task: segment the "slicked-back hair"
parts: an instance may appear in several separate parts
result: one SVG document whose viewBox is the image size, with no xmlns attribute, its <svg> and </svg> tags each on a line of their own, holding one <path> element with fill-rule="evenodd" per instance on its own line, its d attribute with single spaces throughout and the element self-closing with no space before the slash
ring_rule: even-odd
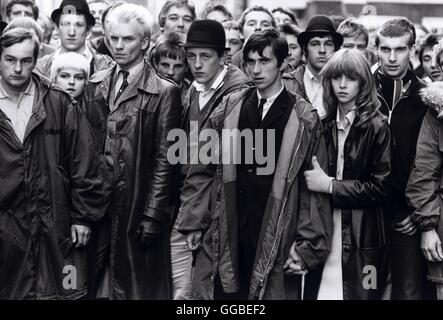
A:
<svg viewBox="0 0 443 320">
<path fill-rule="evenodd" d="M 175 60 L 180 60 L 187 65 L 186 52 L 181 41 L 180 35 L 175 32 L 168 32 L 161 35 L 158 39 L 155 47 L 152 52 L 151 60 L 155 66 L 160 62 L 161 58 L 169 58 Z"/>
<path fill-rule="evenodd" d="M 245 22 L 246 16 L 251 12 L 256 11 L 263 12 L 267 14 L 271 17 L 272 26 L 275 28 L 276 28 L 276 24 L 275 20 L 270 11 L 266 8 L 262 6 L 256 5 L 249 7 L 243 11 L 243 12 L 239 20 L 239 27 L 242 33 Z"/>
<path fill-rule="evenodd" d="M 106 19 L 106 24 L 120 23 L 125 24 L 135 23 L 139 25 L 142 29 L 142 37 L 150 39 L 153 25 L 153 20 L 151 15 L 148 10 L 144 7 L 130 3 L 126 3 L 121 5 L 114 8 L 108 15 Z"/>
<path fill-rule="evenodd" d="M 359 83 L 359 90 L 355 102 L 355 111 L 359 118 L 356 127 L 362 127 L 367 123 L 377 114 L 380 107 L 380 103 L 377 97 L 377 92 L 374 78 L 372 75 L 369 63 L 363 53 L 357 49 L 341 49 L 333 54 L 323 68 L 319 75 L 322 77 L 323 97 L 324 104 L 329 115 L 336 110 L 338 106 L 338 100 L 333 90 L 331 79 L 343 75 L 357 79 Z"/>
<path fill-rule="evenodd" d="M 433 46 L 439 45 L 440 42 L 442 38 L 434 34 L 430 34 L 426 36 L 421 44 L 419 52 L 419 58 L 421 65 L 423 62 L 423 55 L 425 50 L 428 49 L 432 49 L 435 47 Z"/>
<path fill-rule="evenodd" d="M 6 32 L 12 29 L 16 28 L 33 29 L 38 38 L 40 42 L 42 42 L 44 29 L 32 18 L 28 17 L 20 17 L 11 21 L 4 30 L 4 32 Z"/>
<path fill-rule="evenodd" d="M 106 8 L 103 12 L 101 20 L 102 24 L 102 26 L 104 29 L 105 30 L 106 19 L 108 14 L 115 8 L 121 5 L 127 3 L 124 1 L 119 0 L 114 2 Z"/>
<path fill-rule="evenodd" d="M 416 40 L 416 33 L 415 28 L 411 21 L 407 19 L 403 18 L 395 18 L 397 19 L 392 19 L 384 23 L 381 28 L 377 32 L 375 40 L 375 44 L 378 49 L 380 42 L 379 36 L 390 38 L 396 38 L 401 37 L 407 34 L 411 35 L 409 36 L 408 46 L 411 47 L 415 44 Z"/>
<path fill-rule="evenodd" d="M 166 17 L 171 7 L 175 7 L 179 8 L 184 7 L 188 8 L 194 21 L 196 18 L 195 6 L 191 1 L 185 0 L 168 0 L 163 6 L 159 14 L 158 19 L 158 24 L 162 29 L 165 25 Z"/>
<path fill-rule="evenodd" d="M 339 32 L 344 37 L 353 37 L 357 38 L 362 36 L 365 42 L 366 46 L 368 45 L 369 37 L 368 31 L 366 27 L 360 23 L 354 18 L 349 18 L 341 22 L 337 29 L 338 34 Z"/>
<path fill-rule="evenodd" d="M 33 14 L 34 19 L 37 20 L 39 15 L 39 8 L 35 3 L 33 0 L 10 0 L 7 5 L 6 8 L 6 14 L 9 18 L 12 10 L 12 8 L 13 6 L 18 4 L 27 7 L 31 7 Z"/>
<path fill-rule="evenodd" d="M 293 23 L 298 26 L 298 22 L 295 15 L 289 10 L 291 9 L 281 7 L 277 7 L 271 10 L 272 15 L 275 12 L 280 12 L 284 14 L 289 16 Z"/>
<path fill-rule="evenodd" d="M 216 11 L 220 11 L 221 12 L 226 16 L 228 20 L 233 20 L 233 16 L 232 14 L 224 5 L 216 3 L 209 3 L 205 8 L 201 16 L 201 19 L 207 19 L 207 15 L 212 12 Z"/>
<path fill-rule="evenodd" d="M 289 49 L 288 44 L 285 38 L 275 29 L 270 29 L 262 31 L 256 32 L 250 36 L 245 45 L 243 49 L 243 61 L 246 63 L 248 60 L 249 53 L 253 52 L 257 52 L 261 56 L 263 56 L 263 52 L 265 48 L 270 47 L 277 60 L 278 67 L 280 67 L 289 54 Z"/>
<path fill-rule="evenodd" d="M 36 62 L 39 54 L 40 42 L 38 38 L 34 33 L 27 30 L 23 28 L 15 28 L 3 33 L 0 37 L 0 57 L 2 54 L 4 49 L 10 47 L 15 44 L 20 43 L 26 40 L 31 40 L 34 45 L 34 53 L 33 51 L 34 62 Z"/>
</svg>

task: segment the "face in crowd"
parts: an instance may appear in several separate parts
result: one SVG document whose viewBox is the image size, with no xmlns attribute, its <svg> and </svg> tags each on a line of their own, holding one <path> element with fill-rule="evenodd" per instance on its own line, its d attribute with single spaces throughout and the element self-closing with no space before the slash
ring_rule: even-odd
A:
<svg viewBox="0 0 443 320">
<path fill-rule="evenodd" d="M 161 56 L 157 64 L 156 65 L 156 69 L 158 73 L 162 76 L 171 80 L 180 85 L 184 79 L 187 70 L 187 66 L 185 61 L 181 59 L 174 59 L 167 57 Z"/>
<path fill-rule="evenodd" d="M 245 41 L 256 31 L 262 31 L 273 27 L 272 22 L 272 17 L 267 13 L 263 11 L 250 11 L 245 17 L 245 21 L 242 32 L 243 32 L 243 37 Z"/>
<path fill-rule="evenodd" d="M 8 15 L 9 22 L 16 18 L 21 17 L 27 17 L 34 18 L 34 15 L 33 10 L 31 6 L 27 6 L 20 4 L 15 4 L 11 7 L 11 11 L 9 17 Z"/>
<path fill-rule="evenodd" d="M 85 47 L 85 42 L 87 37 L 89 33 L 89 27 L 88 27 L 85 15 L 81 14 L 80 15 L 72 14 L 62 14 L 60 18 L 58 31 L 62 52 L 74 52 L 83 53 L 81 52 Z"/>
<path fill-rule="evenodd" d="M 276 11 L 272 13 L 272 14 L 276 23 L 277 27 L 279 27 L 284 24 L 289 24 L 293 23 L 293 22 L 290 16 L 280 11 Z"/>
<path fill-rule="evenodd" d="M 331 56 L 335 51 L 335 45 L 331 35 L 326 35 L 321 37 L 317 36 L 310 39 L 307 44 L 306 49 L 307 56 L 306 58 L 308 63 L 314 70 L 318 72 L 322 70 L 322 69 L 328 61 Z"/>
<path fill-rule="evenodd" d="M 81 94 L 87 82 L 86 75 L 80 70 L 73 68 L 63 68 L 57 75 L 55 81 L 58 84 L 64 89 L 70 93 L 74 98 L 78 98 Z"/>
<path fill-rule="evenodd" d="M 339 104 L 346 106 L 351 106 L 355 104 L 355 100 L 359 92 L 360 88 L 360 84 L 356 76 L 341 74 L 339 75 L 334 75 L 331 79 L 331 83 L 334 94 L 337 98 Z"/>
<path fill-rule="evenodd" d="M 207 48 L 186 48 L 187 56 L 187 60 L 191 71 L 194 78 L 199 84 L 203 84 L 205 87 L 209 88 L 215 80 L 217 76 L 223 67 L 224 63 L 223 57 L 220 57 L 218 53 L 215 49 Z"/>
<path fill-rule="evenodd" d="M 107 7 L 107 4 L 103 2 L 94 2 L 89 4 L 90 12 L 95 19 L 95 24 L 90 31 L 94 34 L 103 34 L 102 17 L 104 11 Z"/>
<path fill-rule="evenodd" d="M 171 6 L 171 7 L 166 14 L 164 29 L 165 32 L 172 31 L 177 32 L 181 37 L 183 42 L 185 42 L 187 33 L 191 24 L 193 21 L 193 17 L 190 9 L 186 6 L 176 7 L 178 6 Z"/>
<path fill-rule="evenodd" d="M 295 35 L 289 34 L 284 34 L 285 37 L 288 43 L 289 49 L 289 54 L 287 58 L 288 63 L 294 68 L 294 69 L 298 67 L 300 63 L 302 55 L 302 50 L 299 44 L 298 43 L 297 38 Z"/>
<path fill-rule="evenodd" d="M 422 56 L 422 64 L 425 74 L 433 81 L 442 81 L 443 79 L 443 73 L 439 65 L 438 66 L 437 57 L 438 49 L 437 49 L 430 47 L 424 50 Z"/>
<path fill-rule="evenodd" d="M 115 61 L 123 70 L 127 70 L 141 62 L 143 60 L 144 54 L 149 45 L 149 38 L 144 36 L 142 28 L 136 22 L 126 23 L 116 23 L 110 22 L 107 26 L 107 31 L 109 34 L 110 49 Z"/>
<path fill-rule="evenodd" d="M 226 40 L 226 48 L 230 48 L 227 54 L 227 58 L 230 60 L 234 54 L 241 50 L 243 46 L 243 41 L 242 36 L 239 30 L 238 29 L 228 28 L 230 29 L 225 28 Z"/>
<path fill-rule="evenodd" d="M 259 91 L 264 95 L 270 95 L 276 91 L 281 85 L 281 74 L 282 70 L 286 67 L 286 61 L 279 66 L 277 58 L 274 53 L 270 45 L 263 50 L 262 56 L 256 51 L 252 51 L 248 53 L 248 57 L 246 64 L 247 71 Z"/>
<path fill-rule="evenodd" d="M 401 79 L 405 75 L 409 65 L 409 61 L 415 53 L 415 46 L 409 46 L 410 34 L 404 34 L 403 36 L 391 38 L 379 34 L 379 45 L 377 51 L 379 59 L 380 68 L 385 75 L 393 79 Z"/>
<path fill-rule="evenodd" d="M 362 51 L 364 51 L 367 47 L 367 45 L 365 39 L 363 35 L 357 35 L 359 36 L 349 37 L 343 37 L 343 41 L 342 48 L 351 49 L 356 49 Z"/>
<path fill-rule="evenodd" d="M 29 83 L 36 61 L 34 57 L 34 52 L 35 46 L 33 41 L 29 39 L 25 39 L 24 41 L 14 44 L 9 47 L 3 49 L 0 59 L 0 66 L 1 82 L 4 87 L 13 91 L 24 92 Z"/>
</svg>

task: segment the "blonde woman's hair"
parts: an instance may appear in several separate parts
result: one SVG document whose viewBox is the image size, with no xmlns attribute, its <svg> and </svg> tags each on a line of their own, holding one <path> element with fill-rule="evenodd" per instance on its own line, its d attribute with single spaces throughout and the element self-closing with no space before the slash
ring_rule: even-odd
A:
<svg viewBox="0 0 443 320">
<path fill-rule="evenodd" d="M 89 79 L 90 71 L 90 64 L 84 56 L 80 54 L 73 52 L 66 52 L 68 53 L 63 53 L 55 57 L 52 63 L 50 75 L 50 79 L 54 81 L 62 69 L 72 68 L 73 69 L 78 70 L 84 74 L 86 79 Z"/>
<path fill-rule="evenodd" d="M 355 102 L 356 113 L 359 119 L 355 126 L 363 126 L 378 114 L 378 110 L 380 105 L 377 95 L 375 80 L 371 72 L 369 63 L 363 54 L 358 49 L 341 49 L 333 54 L 320 73 L 322 77 L 323 95 L 324 105 L 327 111 L 328 115 L 336 111 L 338 104 L 338 100 L 333 90 L 331 81 L 332 77 L 344 75 L 357 79 L 359 83 L 359 90 Z"/>
</svg>

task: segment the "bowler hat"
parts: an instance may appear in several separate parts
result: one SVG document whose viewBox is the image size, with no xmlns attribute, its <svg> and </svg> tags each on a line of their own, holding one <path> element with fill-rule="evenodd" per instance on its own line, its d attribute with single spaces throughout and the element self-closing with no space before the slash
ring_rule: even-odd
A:
<svg viewBox="0 0 443 320">
<path fill-rule="evenodd" d="M 90 10 L 86 0 L 63 0 L 59 8 L 53 11 L 51 15 L 51 18 L 56 24 L 60 18 L 60 14 L 76 14 L 81 13 L 85 15 L 87 23 L 91 27 L 95 25 L 95 19 L 90 12 Z"/>
<path fill-rule="evenodd" d="M 343 43 L 343 36 L 339 33 L 337 33 L 334 25 L 331 19 L 324 15 L 314 15 L 309 21 L 305 31 L 299 34 L 297 38 L 298 43 L 302 48 L 309 41 L 313 34 L 322 33 L 329 34 L 331 35 L 336 46 L 337 51 Z"/>
<path fill-rule="evenodd" d="M 193 21 L 188 31 L 187 36 L 186 42 L 184 45 L 185 48 L 196 47 L 219 49 L 226 50 L 226 38 L 225 31 L 221 23 L 214 20 L 197 20 Z"/>
</svg>

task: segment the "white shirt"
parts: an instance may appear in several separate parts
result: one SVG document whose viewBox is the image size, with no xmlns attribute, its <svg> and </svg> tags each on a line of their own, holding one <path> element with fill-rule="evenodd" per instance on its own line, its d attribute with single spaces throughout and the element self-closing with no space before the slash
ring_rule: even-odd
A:
<svg viewBox="0 0 443 320">
<path fill-rule="evenodd" d="M 11 125 L 15 133 L 22 143 L 23 143 L 27 125 L 31 117 L 34 101 L 35 89 L 36 87 L 32 79 L 25 91 L 20 94 L 18 100 L 9 94 L 3 87 L 0 81 L 0 108 L 3 113 L 9 118 Z"/>
<path fill-rule="evenodd" d="M 262 117 L 262 121 L 265 117 L 270 108 L 279 95 L 280 95 L 284 88 L 283 83 L 281 83 L 281 87 L 279 91 L 277 93 L 270 97 L 266 99 L 266 102 L 263 107 Z M 259 104 L 262 97 L 258 90 L 257 89 L 257 93 Z"/>
<path fill-rule="evenodd" d="M 85 49 L 83 53 L 80 54 L 82 55 L 86 58 L 89 63 L 91 63 L 93 59 L 93 55 L 89 48 L 85 45 Z M 61 54 L 62 54 L 61 49 L 60 49 L 56 51 L 53 57 L 53 59 L 54 59 Z"/>
<path fill-rule="evenodd" d="M 324 118 L 326 114 L 326 111 L 323 105 L 323 90 L 321 80 L 318 79 L 313 75 L 308 66 L 307 66 L 304 73 L 303 80 L 305 87 L 306 94 L 309 100 L 314 107 L 318 112 L 320 118 Z"/>
<path fill-rule="evenodd" d="M 194 81 L 192 85 L 194 86 L 196 90 L 199 94 L 199 106 L 201 111 L 203 108 L 215 93 L 224 83 L 224 78 L 228 70 L 228 66 L 224 66 L 223 70 L 221 72 L 214 81 L 209 89 L 205 91 L 205 86 L 204 84 L 200 84 L 195 81 Z"/>
<path fill-rule="evenodd" d="M 343 281 L 342 258 L 342 210 L 339 208 L 334 208 L 333 215 L 333 232 L 331 250 L 324 267 L 317 300 L 343 300 Z M 336 120 L 338 132 L 337 133 L 337 152 L 338 150 L 337 159 L 336 180 L 343 180 L 344 154 L 344 145 L 356 115 L 354 110 L 349 111 L 341 121 L 340 110 L 338 107 L 337 112 Z"/>
<path fill-rule="evenodd" d="M 128 76 L 127 81 L 129 85 L 134 79 L 142 70 L 144 66 L 144 60 L 141 61 L 141 62 L 127 70 L 125 71 L 128 71 Z M 117 75 L 117 79 L 115 87 L 114 98 L 114 100 L 123 82 L 123 73 L 119 72 L 122 70 L 118 64 L 116 69 Z"/>
</svg>

